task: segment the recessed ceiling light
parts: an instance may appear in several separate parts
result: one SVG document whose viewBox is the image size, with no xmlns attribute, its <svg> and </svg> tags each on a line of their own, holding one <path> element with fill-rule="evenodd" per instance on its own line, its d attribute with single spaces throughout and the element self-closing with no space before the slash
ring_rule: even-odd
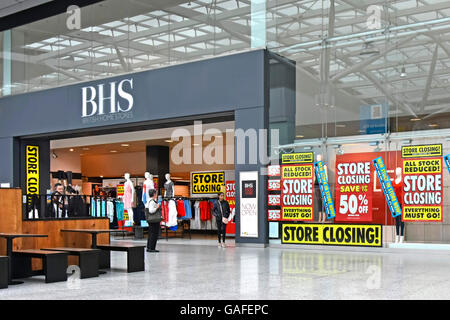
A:
<svg viewBox="0 0 450 320">
<path fill-rule="evenodd" d="M 100 178 L 103 178 L 105 176 L 101 175 Z"/>
<path fill-rule="evenodd" d="M 117 153 L 117 150 L 112 150 L 109 152 L 113 153 Z"/>
<path fill-rule="evenodd" d="M 71 152 L 73 152 L 75 150 L 72 148 L 68 150 Z"/>
<path fill-rule="evenodd" d="M 170 143 L 174 142 L 171 140 L 165 140 L 165 142 Z"/>
<path fill-rule="evenodd" d="M 304 138 L 304 136 L 302 135 L 297 135 L 296 138 Z"/>
<path fill-rule="evenodd" d="M 128 147 L 131 145 L 129 144 L 121 144 L 122 147 Z"/>
<path fill-rule="evenodd" d="M 419 121 L 422 119 L 418 118 L 411 118 L 410 121 Z"/>
<path fill-rule="evenodd" d="M 430 124 L 427 126 L 432 127 L 437 127 L 440 125 L 438 124 Z"/>
</svg>

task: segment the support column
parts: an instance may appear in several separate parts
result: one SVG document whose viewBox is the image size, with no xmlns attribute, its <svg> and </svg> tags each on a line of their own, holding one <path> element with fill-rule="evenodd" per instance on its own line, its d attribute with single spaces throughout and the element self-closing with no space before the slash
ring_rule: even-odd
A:
<svg viewBox="0 0 450 320">
<path fill-rule="evenodd" d="M 11 94 L 11 46 L 12 42 L 11 37 L 11 30 L 7 30 L 3 32 L 2 46 L 3 48 L 3 54 L 2 65 L 3 73 L 2 92 L 2 96 L 6 96 Z"/>
<path fill-rule="evenodd" d="M 268 129 L 268 113 L 265 107 L 257 107 L 255 108 L 243 109 L 235 111 L 235 129 L 248 133 L 246 140 L 245 145 L 239 142 L 237 136 L 235 142 L 235 169 L 236 191 L 236 236 L 235 240 L 237 245 L 248 244 L 256 244 L 265 247 L 268 243 L 268 230 L 267 207 L 267 175 L 263 174 L 266 164 L 262 163 L 260 147 L 261 149 L 261 143 L 267 143 L 267 141 L 260 141 L 262 137 L 259 134 L 260 129 Z M 255 171 L 258 172 L 258 184 L 257 182 L 258 194 L 257 200 L 258 206 L 257 223 L 258 233 L 258 237 L 241 237 L 241 214 L 240 210 L 241 200 L 241 184 L 240 182 L 241 172 Z M 256 132 L 256 141 L 253 140 L 255 136 L 252 132 Z M 243 156 L 245 156 L 245 162 L 242 163 Z M 254 156 L 255 149 L 257 153 Z"/>
<path fill-rule="evenodd" d="M 19 144 L 17 140 L 12 137 L 7 137 L 5 138 L 0 138 L 0 183 L 9 183 L 11 187 L 20 187 L 20 161 Z"/>
<path fill-rule="evenodd" d="M 159 184 L 158 189 L 163 188 L 165 181 L 165 174 L 170 172 L 170 164 L 169 151 L 169 147 L 163 146 L 146 146 L 146 168 L 147 172 L 149 172 L 154 175 L 158 175 L 159 179 Z"/>
<path fill-rule="evenodd" d="M 266 0 L 251 0 L 251 48 L 261 48 L 266 47 Z"/>
</svg>

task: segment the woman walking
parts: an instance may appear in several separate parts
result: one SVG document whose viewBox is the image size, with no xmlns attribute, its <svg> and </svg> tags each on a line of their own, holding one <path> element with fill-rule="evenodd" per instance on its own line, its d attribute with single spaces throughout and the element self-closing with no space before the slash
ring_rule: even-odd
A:
<svg viewBox="0 0 450 320">
<path fill-rule="evenodd" d="M 218 231 L 218 247 L 226 248 L 225 242 L 226 234 L 226 227 L 228 223 L 228 219 L 230 215 L 230 207 L 228 202 L 224 198 L 224 193 L 220 192 L 218 195 L 218 201 L 214 202 L 213 209 L 213 214 L 216 218 L 217 227 Z"/>
</svg>

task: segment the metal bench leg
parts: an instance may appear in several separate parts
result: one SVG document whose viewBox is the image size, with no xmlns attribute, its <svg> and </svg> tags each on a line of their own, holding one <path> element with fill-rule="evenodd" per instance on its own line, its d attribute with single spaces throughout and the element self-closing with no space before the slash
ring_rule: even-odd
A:
<svg viewBox="0 0 450 320">
<path fill-rule="evenodd" d="M 109 250 L 101 250 L 99 258 L 99 269 L 110 269 L 110 267 L 111 255 Z"/>
<path fill-rule="evenodd" d="M 9 272 L 8 274 L 9 268 L 9 258 L 5 258 L 7 259 L 1 259 L 0 262 L 0 289 L 3 289 L 8 287 L 9 277 Z"/>
<path fill-rule="evenodd" d="M 79 258 L 79 264 L 81 271 L 81 273 L 80 278 L 83 279 L 87 278 L 98 277 L 99 275 L 99 253 L 97 252 L 92 252 L 86 253 L 88 252 L 84 253 L 80 253 Z"/>
<path fill-rule="evenodd" d="M 32 259 L 29 257 L 17 256 L 13 256 L 11 261 L 12 277 L 14 279 L 27 278 L 32 276 Z"/>
<path fill-rule="evenodd" d="M 145 271 L 145 262 L 144 258 L 145 256 L 144 251 L 144 247 L 139 247 L 137 248 L 129 248 L 127 251 L 127 272 L 134 272 Z"/>
<path fill-rule="evenodd" d="M 43 268 L 45 276 L 45 282 L 50 283 L 62 281 L 67 281 L 67 267 L 68 269 L 67 255 L 59 254 L 61 255 L 50 255 L 43 259 Z"/>
</svg>

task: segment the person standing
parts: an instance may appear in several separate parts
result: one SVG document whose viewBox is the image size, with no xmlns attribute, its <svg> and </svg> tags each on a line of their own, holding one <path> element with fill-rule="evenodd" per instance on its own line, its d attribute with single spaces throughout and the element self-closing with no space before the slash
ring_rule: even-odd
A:
<svg viewBox="0 0 450 320">
<path fill-rule="evenodd" d="M 228 223 L 228 219 L 230 216 L 230 207 L 228 202 L 224 198 L 224 193 L 220 192 L 218 195 L 218 201 L 214 202 L 213 209 L 213 214 L 216 218 L 217 227 L 218 231 L 218 247 L 226 248 L 225 242 L 226 234 L 226 228 Z"/>
<path fill-rule="evenodd" d="M 159 250 L 156 250 L 156 245 L 158 238 L 160 230 L 160 222 L 154 222 L 148 221 L 149 227 L 148 233 L 147 252 L 159 252 Z M 160 215 L 161 209 L 161 204 L 157 203 L 157 193 L 155 189 L 151 189 L 148 193 L 149 197 L 146 206 L 150 215 Z"/>
</svg>

